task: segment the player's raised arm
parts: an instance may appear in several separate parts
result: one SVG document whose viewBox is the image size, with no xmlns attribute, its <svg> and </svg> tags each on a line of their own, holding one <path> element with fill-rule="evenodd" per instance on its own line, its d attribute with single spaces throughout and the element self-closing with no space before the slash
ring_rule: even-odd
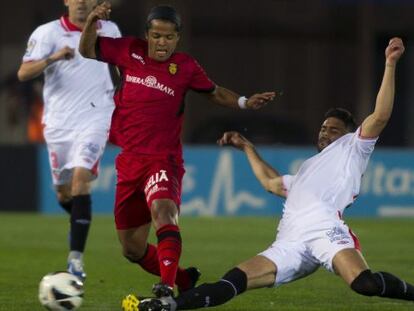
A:
<svg viewBox="0 0 414 311">
<path fill-rule="evenodd" d="M 275 194 L 282 197 L 285 197 L 285 192 L 281 175 L 278 172 L 262 159 L 252 143 L 238 132 L 233 131 L 229 132 L 225 132 L 221 138 L 216 142 L 221 146 L 230 145 L 240 150 L 244 151 L 248 159 L 252 169 L 256 177 L 262 185 L 266 190 Z"/>
<path fill-rule="evenodd" d="M 86 58 L 96 59 L 95 45 L 97 40 L 96 22 L 100 19 L 106 20 L 109 19 L 110 14 L 111 10 L 111 6 L 109 2 L 106 1 L 101 4 L 95 7 L 95 9 L 89 14 L 87 19 L 80 39 L 79 50 L 80 54 Z"/>
<path fill-rule="evenodd" d="M 210 100 L 217 104 L 225 106 L 234 108 L 249 109 L 253 109 L 255 110 L 261 108 L 271 101 L 275 98 L 276 94 L 275 92 L 266 92 L 255 94 L 248 98 L 241 96 L 230 90 L 220 86 L 217 86 L 214 92 L 206 94 Z"/>
<path fill-rule="evenodd" d="M 363 121 L 361 131 L 361 136 L 366 137 L 373 137 L 371 138 L 378 137 L 387 124 L 392 112 L 394 102 L 395 86 L 395 72 L 397 63 L 404 52 L 404 46 L 402 40 L 399 38 L 392 38 L 389 43 L 385 51 L 385 68 L 383 78 L 380 89 L 377 96 L 374 112 Z"/>
</svg>

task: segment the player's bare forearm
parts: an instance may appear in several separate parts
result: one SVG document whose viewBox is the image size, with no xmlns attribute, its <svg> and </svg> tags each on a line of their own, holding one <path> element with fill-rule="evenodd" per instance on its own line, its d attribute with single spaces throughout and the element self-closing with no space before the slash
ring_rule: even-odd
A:
<svg viewBox="0 0 414 311">
<path fill-rule="evenodd" d="M 221 146 L 229 145 L 234 147 L 240 150 L 244 151 L 248 159 L 250 165 L 256 177 L 262 185 L 266 190 L 280 196 L 284 197 L 285 194 L 282 179 L 279 173 L 267 163 L 264 161 L 256 150 L 253 144 L 245 137 L 239 133 L 235 131 L 224 132 L 223 136 L 216 142 Z"/>
<path fill-rule="evenodd" d="M 97 32 L 96 30 L 97 26 L 96 24 L 99 19 L 105 20 L 109 19 L 111 11 L 111 6 L 109 2 L 106 1 L 101 4 L 97 5 L 94 9 L 89 15 L 86 21 L 81 37 L 79 46 L 79 50 L 80 54 L 86 58 L 96 59 L 95 47 L 97 39 Z"/>
<path fill-rule="evenodd" d="M 19 81 L 23 81 L 22 82 L 30 80 L 35 78 L 42 74 L 44 70 L 52 61 L 50 58 L 48 58 L 41 60 L 22 63 L 19 69 L 17 74 Z"/>
<path fill-rule="evenodd" d="M 45 69 L 50 65 L 55 62 L 63 59 L 68 60 L 74 57 L 74 49 L 66 46 L 44 59 L 40 60 L 26 62 L 22 63 L 18 71 L 17 76 L 20 81 L 25 81 L 33 79 L 42 74 Z"/>
<path fill-rule="evenodd" d="M 392 38 L 386 50 L 386 59 L 384 73 L 381 85 L 377 97 L 374 112 L 365 119 L 362 125 L 361 135 L 365 137 L 378 137 L 380 134 L 387 124 L 391 116 L 394 104 L 395 86 L 395 72 L 397 63 L 404 51 L 404 46 L 400 38 Z"/>
<path fill-rule="evenodd" d="M 378 94 L 375 107 L 374 112 L 365 119 L 362 125 L 361 135 L 365 137 L 376 137 L 380 134 L 387 124 L 390 118 L 393 109 L 395 88 L 394 77 L 395 68 L 390 68 L 386 66 L 384 75 L 381 87 Z"/>
<path fill-rule="evenodd" d="M 279 172 L 272 167 L 265 161 L 261 157 L 255 148 L 251 144 L 243 149 L 247 157 L 254 174 L 259 181 L 261 183 L 265 190 L 276 194 L 282 196 L 284 196 L 283 186 Z M 280 182 L 274 182 L 280 179 Z"/>
<path fill-rule="evenodd" d="M 375 108 L 373 113 L 366 118 L 362 124 L 361 135 L 365 137 L 376 137 L 380 135 L 380 134 L 387 124 L 391 116 L 394 104 L 395 84 L 395 66 L 390 66 L 386 65 L 383 78 L 380 89 L 377 96 Z"/>
<path fill-rule="evenodd" d="M 81 39 L 80 37 L 79 51 L 82 56 L 86 58 L 95 59 L 96 59 L 95 44 L 96 46 L 97 37 L 96 24 L 96 20 L 90 20 L 88 19 L 82 32 Z"/>
<path fill-rule="evenodd" d="M 207 94 L 208 98 L 215 103 L 219 105 L 237 109 L 239 108 L 238 103 L 238 99 L 240 96 L 234 92 L 230 90 L 220 86 L 217 86 L 214 92 L 210 94 Z"/>
<path fill-rule="evenodd" d="M 251 109 L 255 110 L 264 107 L 267 103 L 271 101 L 275 98 L 276 94 L 275 92 L 267 92 L 255 94 L 248 98 L 244 98 L 244 102 L 240 106 L 239 100 L 240 96 L 236 93 L 230 90 L 220 86 L 217 86 L 214 92 L 208 95 L 210 100 L 211 100 L 217 104 L 225 106 L 232 108 L 241 109 Z"/>
</svg>

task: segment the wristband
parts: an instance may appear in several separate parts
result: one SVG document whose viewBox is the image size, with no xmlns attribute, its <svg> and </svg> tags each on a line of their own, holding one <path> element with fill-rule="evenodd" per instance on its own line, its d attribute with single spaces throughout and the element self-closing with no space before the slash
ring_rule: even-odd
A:
<svg viewBox="0 0 414 311">
<path fill-rule="evenodd" d="M 246 104 L 247 104 L 248 99 L 244 96 L 242 96 L 238 98 L 238 106 L 242 109 L 246 109 L 248 108 Z"/>
</svg>

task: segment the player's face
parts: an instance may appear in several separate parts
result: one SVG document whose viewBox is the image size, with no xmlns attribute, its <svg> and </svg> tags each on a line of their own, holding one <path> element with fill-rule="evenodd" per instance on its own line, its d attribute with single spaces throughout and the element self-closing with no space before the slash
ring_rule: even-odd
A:
<svg viewBox="0 0 414 311">
<path fill-rule="evenodd" d="M 168 60 L 175 50 L 179 39 L 179 34 L 176 30 L 176 26 L 173 23 L 166 21 L 155 19 L 151 21 L 151 26 L 146 35 L 146 39 L 148 40 L 148 55 L 150 58 L 160 62 Z"/>
<path fill-rule="evenodd" d="M 348 131 L 343 121 L 337 118 L 333 117 L 329 117 L 324 121 L 322 125 L 319 133 L 317 147 L 319 152 L 321 151 L 333 142 L 344 135 L 348 133 Z"/>
<path fill-rule="evenodd" d="M 69 18 L 74 21 L 77 22 L 81 22 L 81 23 L 85 22 L 87 17 L 89 14 L 97 4 L 97 0 L 64 0 L 65 4 L 68 8 L 69 14 Z"/>
</svg>

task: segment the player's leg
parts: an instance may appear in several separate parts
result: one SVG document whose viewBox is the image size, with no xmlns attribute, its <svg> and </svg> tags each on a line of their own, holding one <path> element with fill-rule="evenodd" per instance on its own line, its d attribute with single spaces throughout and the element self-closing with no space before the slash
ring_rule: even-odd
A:
<svg viewBox="0 0 414 311">
<path fill-rule="evenodd" d="M 123 256 L 131 262 L 139 265 L 146 271 L 153 274 L 159 275 L 159 269 L 158 260 L 154 260 L 156 257 L 156 251 L 147 241 L 151 225 L 151 215 L 143 193 L 140 189 L 142 186 L 141 175 L 143 174 L 144 168 L 139 165 L 140 163 L 136 158 L 132 158 L 121 153 L 116 159 L 116 166 L 117 178 L 115 198 L 115 207 L 114 211 L 115 221 L 119 242 L 121 243 Z"/>
<path fill-rule="evenodd" d="M 82 167 L 75 167 L 73 170 L 71 190 L 72 198 L 72 204 L 70 224 L 70 251 L 68 257 L 68 271 L 78 276 L 82 279 L 86 278 L 83 265 L 83 254 L 85 251 L 86 244 L 92 219 L 92 212 L 90 190 L 90 183 L 94 176 L 94 175 L 90 169 Z"/>
<path fill-rule="evenodd" d="M 341 221 L 333 221 L 331 228 L 320 233 L 320 238 L 314 239 L 308 243 L 315 257 L 329 270 L 336 273 L 343 278 L 346 283 L 357 293 L 368 296 L 377 296 L 410 300 L 414 300 L 414 287 L 411 285 L 388 273 L 384 272 L 372 273 L 360 251 L 360 245 L 357 238 L 348 227 L 348 226 Z"/>
<path fill-rule="evenodd" d="M 240 264 L 236 267 L 228 271 L 218 282 L 212 283 L 206 283 L 184 293 L 175 298 L 175 306 L 176 310 L 183 310 L 217 306 L 225 303 L 249 289 L 253 289 L 267 287 L 271 286 L 275 284 L 276 274 L 277 268 L 274 262 L 262 256 L 258 255 Z"/>
<path fill-rule="evenodd" d="M 146 271 L 155 275 L 160 276 L 160 267 L 157 246 L 147 243 L 148 236 L 152 220 L 150 211 L 144 193 L 137 189 L 144 189 L 142 180 L 147 181 L 145 166 L 139 165 L 143 162 L 132 159 L 122 153 L 117 157 L 116 164 L 118 176 L 118 180 L 116 189 L 115 210 L 115 220 L 118 234 L 123 250 L 123 254 L 130 262 L 138 264 Z M 194 286 L 199 277 L 196 269 L 190 268 L 185 270 L 178 267 L 176 281 L 179 289 L 187 289 Z M 142 173 L 144 178 L 139 178 Z"/>
<path fill-rule="evenodd" d="M 218 282 L 203 284 L 182 294 L 175 298 L 148 299 L 142 301 L 139 305 L 139 311 L 163 311 L 167 310 L 171 311 L 193 309 L 217 306 L 225 303 L 247 290 L 273 286 L 279 286 L 307 276 L 315 271 L 319 266 L 317 262 L 307 251 L 302 243 L 297 243 L 276 241 L 273 245 L 263 252 L 256 256 L 240 264 L 236 267 L 228 271 Z"/>
<path fill-rule="evenodd" d="M 155 311 L 165 311 L 186 310 L 217 306 L 225 303 L 249 289 L 271 286 L 275 283 L 276 271 L 276 265 L 270 260 L 262 256 L 256 256 L 230 270 L 218 281 L 214 283 L 205 283 L 200 285 L 181 294 L 175 298 L 171 296 L 167 297 L 162 297 L 158 299 L 151 298 L 140 301 L 135 301 L 138 309 L 124 308 L 124 310 Z M 133 297 L 129 296 L 130 300 L 129 305 L 125 303 L 124 307 L 129 307 L 133 302 Z"/>
<path fill-rule="evenodd" d="M 180 229 L 178 225 L 178 208 L 175 203 L 175 202 L 170 199 L 156 199 L 152 201 L 151 208 L 151 213 L 158 241 L 157 248 L 161 279 L 159 284 L 154 285 L 153 291 L 158 297 L 169 296 L 173 294 L 172 290 L 174 286 L 181 252 L 182 244 Z"/>
<path fill-rule="evenodd" d="M 71 139 L 72 145 L 68 153 L 68 161 L 64 168 L 72 171 L 71 187 L 72 201 L 72 205 L 70 227 L 70 251 L 68 257 L 68 271 L 84 279 L 86 276 L 83 265 L 83 255 L 85 251 L 86 244 L 92 219 L 91 181 L 97 178 L 98 174 L 99 161 L 103 154 L 107 139 L 107 130 L 91 128 L 80 131 L 74 131 Z"/>
<path fill-rule="evenodd" d="M 337 274 L 350 286 L 354 280 L 364 271 L 369 269 L 368 265 L 365 260 L 361 253 L 358 249 L 352 248 L 345 248 L 347 249 L 340 250 L 334 257 L 332 261 L 333 268 L 336 274 Z"/>
<path fill-rule="evenodd" d="M 414 301 L 414 286 L 387 272 L 372 272 L 369 268 L 359 250 L 355 249 L 344 249 L 336 254 L 333 260 L 333 265 L 335 270 L 356 293 L 367 296 L 376 296 Z"/>
<path fill-rule="evenodd" d="M 147 241 L 151 226 L 151 223 L 147 223 L 137 227 L 131 228 L 124 230 L 117 230 L 119 240 L 122 246 L 123 256 L 131 262 L 136 263 L 140 263 L 141 260 L 145 262 L 148 257 L 152 257 L 153 249 L 147 242 Z M 142 266 L 144 270 L 153 274 L 157 274 L 158 267 L 151 265 L 152 261 L 148 260 L 150 264 L 148 265 L 143 264 Z"/>
<path fill-rule="evenodd" d="M 71 185 L 71 176 L 64 173 L 64 168 L 68 161 L 68 154 L 72 144 L 70 140 L 71 138 L 71 131 L 68 131 L 45 128 L 44 135 L 46 143 L 53 184 L 55 188 L 57 199 L 61 207 L 69 214 L 71 213 L 72 204 Z"/>
<path fill-rule="evenodd" d="M 122 246 L 124 257 L 128 259 L 132 263 L 138 264 L 141 268 L 150 273 L 157 276 L 160 276 L 160 266 L 158 256 L 157 247 L 154 245 L 147 242 L 151 224 L 147 223 L 137 228 L 133 228 L 125 230 L 117 230 L 119 239 Z M 175 281 L 178 287 L 183 291 L 193 287 L 198 279 L 199 278 L 199 274 L 195 268 L 191 268 L 185 269 L 178 267 L 176 280 Z"/>
<path fill-rule="evenodd" d="M 167 296 L 172 294 L 173 286 L 176 281 L 182 244 L 180 230 L 178 223 L 179 208 L 181 201 L 181 185 L 184 172 L 182 161 L 178 158 L 170 158 L 160 157 L 148 159 L 147 166 L 148 169 L 145 182 L 144 190 L 147 203 L 151 211 L 151 216 L 156 232 L 158 242 L 157 247 L 157 252 L 160 270 L 160 283 L 154 285 L 153 292 L 158 296 Z"/>
<path fill-rule="evenodd" d="M 75 167 L 73 171 L 72 183 L 72 187 L 71 191 L 72 195 L 71 229 L 71 252 L 76 252 L 83 253 L 85 249 L 87 239 L 92 218 L 91 198 L 90 191 L 91 187 L 90 183 L 93 178 L 93 174 L 90 169 L 79 167 Z"/>
<path fill-rule="evenodd" d="M 47 145 L 53 183 L 56 189 L 58 202 L 71 216 L 73 207 L 72 192 L 72 175 L 73 171 L 72 156 L 73 153 L 75 132 L 70 130 L 65 130 L 45 128 L 44 133 Z M 68 260 L 68 270 L 73 273 L 81 277 L 83 272 L 81 260 L 75 258 L 72 265 L 70 262 L 70 258 Z M 69 235 L 69 244 L 72 249 L 73 234 L 71 229 Z M 73 257 L 80 257 L 81 253 L 75 252 Z"/>
<path fill-rule="evenodd" d="M 73 200 L 72 202 L 71 188 L 71 184 L 65 184 L 63 185 L 59 185 L 55 186 L 58 201 L 60 205 L 70 216 L 71 213 Z"/>
</svg>

